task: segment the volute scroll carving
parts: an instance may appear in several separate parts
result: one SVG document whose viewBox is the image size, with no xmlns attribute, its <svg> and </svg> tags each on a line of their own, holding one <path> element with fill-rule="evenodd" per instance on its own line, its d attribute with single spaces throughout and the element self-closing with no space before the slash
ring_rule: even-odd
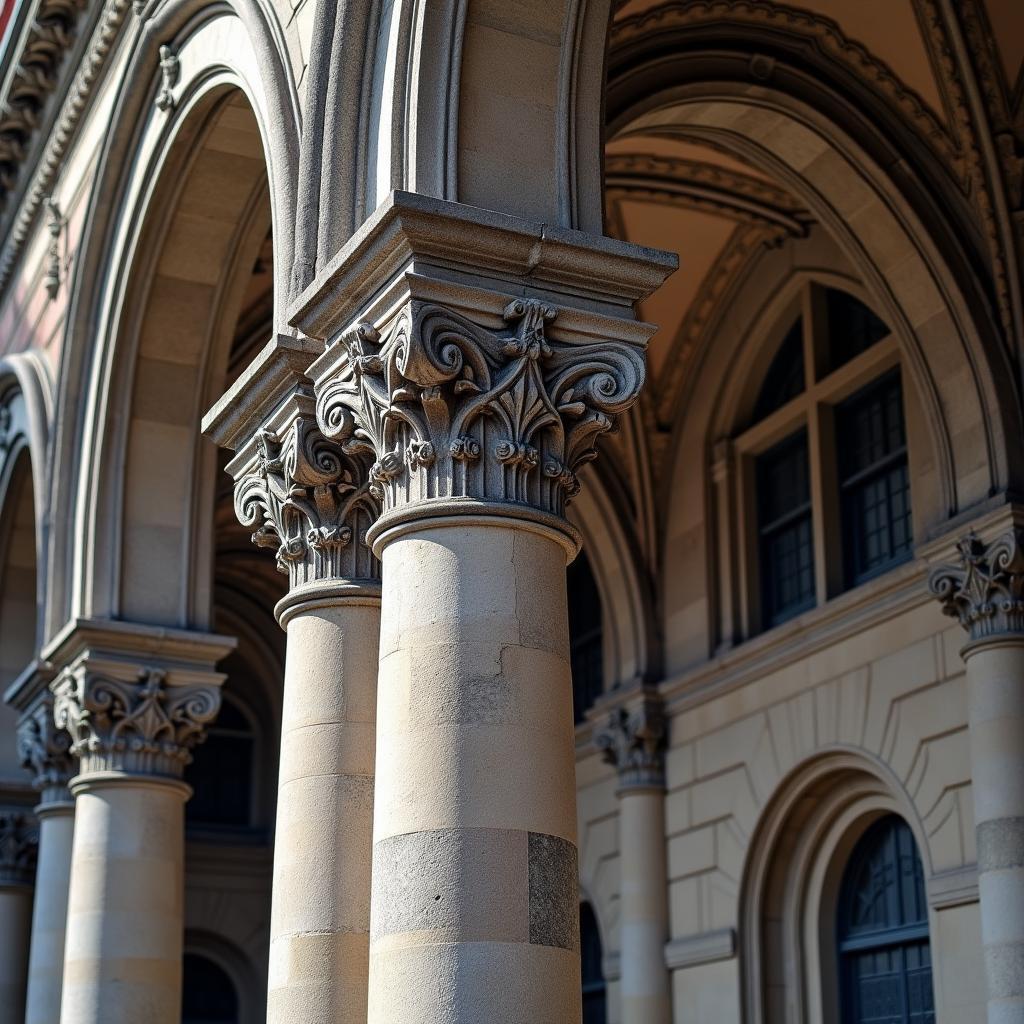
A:
<svg viewBox="0 0 1024 1024">
<path fill-rule="evenodd" d="M 191 749 L 204 740 L 206 727 L 213 721 L 220 707 L 220 691 L 217 685 L 167 686 L 165 672 L 154 668 L 141 671 L 136 682 L 108 678 L 83 669 L 65 671 L 53 685 L 55 699 L 54 718 L 57 726 L 67 730 L 71 738 L 71 753 L 79 759 L 81 772 L 122 771 L 134 774 L 180 777 L 191 758 Z"/>
<path fill-rule="evenodd" d="M 958 619 L 972 641 L 996 637 L 1004 634 L 1024 636 L 1024 530 L 1016 527 L 986 545 L 973 531 L 958 542 L 959 564 L 936 567 L 929 575 L 929 589 L 940 600 L 944 613 Z"/>
<path fill-rule="evenodd" d="M 340 372 L 317 388 L 317 418 L 326 436 L 337 439 L 347 454 L 371 457 L 371 491 L 381 500 L 383 512 L 424 500 L 467 497 L 484 501 L 523 503 L 559 516 L 579 488 L 577 473 L 582 464 L 595 456 L 595 442 L 636 399 L 644 379 L 644 356 L 641 347 L 613 340 L 599 345 L 558 342 L 548 336 L 548 326 L 558 317 L 555 307 L 533 299 L 514 299 L 504 309 L 505 330 L 491 330 L 435 303 L 411 299 L 382 332 L 364 322 L 342 336 L 346 357 Z"/>
<path fill-rule="evenodd" d="M 366 531 L 376 517 L 378 506 L 369 484 L 370 457 L 347 449 L 325 437 L 311 417 L 298 417 L 282 436 L 262 429 L 257 436 L 258 461 L 256 471 L 242 476 L 236 483 L 234 495 L 235 512 L 242 525 L 255 528 L 251 538 L 256 545 L 275 549 L 278 570 L 288 575 L 291 587 L 310 582 L 341 579 L 378 579 L 380 566 L 365 543 Z"/>
<path fill-rule="evenodd" d="M 639 706 L 630 710 L 620 707 L 610 713 L 607 725 L 595 735 L 595 744 L 602 752 L 603 760 L 618 769 L 620 790 L 661 788 L 665 787 L 665 751 L 667 743 L 667 725 L 662 702 L 655 694 L 647 694 Z"/>
</svg>

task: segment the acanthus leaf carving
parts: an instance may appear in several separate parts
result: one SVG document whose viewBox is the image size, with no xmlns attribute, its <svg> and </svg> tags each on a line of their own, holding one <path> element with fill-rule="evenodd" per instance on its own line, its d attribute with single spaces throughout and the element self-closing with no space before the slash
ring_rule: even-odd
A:
<svg viewBox="0 0 1024 1024">
<path fill-rule="evenodd" d="M 289 576 L 291 587 L 316 580 L 376 578 L 380 569 L 365 543 L 366 530 L 376 517 L 378 507 L 369 487 L 369 459 L 365 453 L 351 453 L 324 436 L 312 418 L 298 417 L 282 437 L 263 429 L 257 434 L 258 470 L 237 480 L 234 497 L 236 514 L 242 525 L 255 528 L 251 538 L 256 545 L 275 549 L 278 569 Z"/>
<path fill-rule="evenodd" d="M 7 811 L 0 814 L 0 886 L 25 886 L 31 884 L 34 876 L 38 849 L 38 830 L 32 818 L 21 811 Z"/>
<path fill-rule="evenodd" d="M 929 589 L 940 600 L 944 613 L 958 619 L 972 641 L 1003 635 L 1024 634 L 1024 530 L 1015 527 L 986 546 L 973 531 L 958 542 L 959 564 L 939 566 L 929 574 Z"/>
<path fill-rule="evenodd" d="M 360 324 L 341 338 L 347 356 L 340 372 L 317 388 L 317 418 L 326 435 L 336 439 L 348 453 L 372 453 L 371 487 L 386 511 L 424 499 L 468 497 L 486 501 L 519 502 L 559 515 L 578 490 L 577 469 L 594 455 L 597 438 L 612 427 L 616 416 L 634 401 L 644 380 L 644 357 L 640 348 L 614 340 L 601 345 L 564 344 L 548 338 L 548 328 L 558 313 L 554 307 L 534 299 L 514 299 L 504 309 L 505 330 L 491 330 L 435 303 L 411 300 L 381 334 L 371 324 Z"/>
<path fill-rule="evenodd" d="M 113 770 L 140 774 L 180 776 L 191 759 L 191 749 L 204 739 L 206 727 L 216 718 L 221 699 L 217 685 L 180 686 L 167 684 L 164 670 L 143 669 L 135 682 L 109 678 L 81 668 L 66 671 L 53 683 L 55 724 L 68 732 L 71 738 L 71 752 L 79 759 L 82 772 Z"/>
<path fill-rule="evenodd" d="M 662 701 L 656 694 L 646 693 L 638 706 L 631 709 L 620 707 L 611 711 L 606 727 L 595 734 L 595 744 L 601 752 L 604 761 L 615 766 L 619 775 L 620 789 L 641 788 L 665 788 L 665 751 L 667 743 L 667 725 Z"/>
<path fill-rule="evenodd" d="M 44 799 L 60 799 L 66 796 L 65 789 L 73 770 L 73 759 L 71 753 L 71 737 L 65 729 L 58 728 L 54 719 L 54 702 L 51 695 L 46 695 L 33 710 L 22 719 L 17 729 L 17 747 L 19 760 L 23 768 L 33 773 L 33 786 L 42 794 Z"/>
</svg>

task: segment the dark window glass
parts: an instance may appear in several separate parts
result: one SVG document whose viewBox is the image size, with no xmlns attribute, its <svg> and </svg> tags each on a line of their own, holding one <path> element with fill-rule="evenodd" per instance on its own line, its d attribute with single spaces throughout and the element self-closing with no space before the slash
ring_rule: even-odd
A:
<svg viewBox="0 0 1024 1024">
<path fill-rule="evenodd" d="M 582 551 L 569 567 L 567 576 L 571 666 L 573 683 L 574 716 L 576 722 L 581 721 L 586 711 L 603 692 L 602 611 L 598 588 L 586 555 Z"/>
<path fill-rule="evenodd" d="M 583 903 L 580 908 L 581 945 L 583 1004 L 583 1024 L 606 1024 L 606 987 L 602 967 L 602 949 L 598 925 L 592 909 L 588 903 Z"/>
<path fill-rule="evenodd" d="M 803 392 L 805 385 L 805 372 L 802 319 L 798 319 L 783 340 L 768 370 L 755 407 L 754 422 L 760 421 Z"/>
<path fill-rule="evenodd" d="M 825 294 L 828 326 L 828 372 L 834 370 L 848 362 L 888 335 L 890 331 L 887 325 L 872 311 L 860 301 L 847 293 L 834 289 L 827 289 Z"/>
<path fill-rule="evenodd" d="M 855 847 L 842 880 L 838 924 L 838 942 L 841 971 L 841 999 L 844 1024 L 935 1024 L 927 914 L 922 867 L 910 828 L 897 816 L 890 814 L 873 825 Z"/>
<path fill-rule="evenodd" d="M 186 768 L 185 779 L 193 789 L 193 795 L 186 804 L 186 821 L 192 825 L 243 827 L 251 824 L 251 812 L 255 739 L 251 726 L 243 713 L 233 702 L 225 697 L 217 719 L 208 730 L 206 741 L 193 749 L 193 762 Z"/>
<path fill-rule="evenodd" d="M 234 985 L 224 970 L 206 957 L 186 953 L 183 959 L 183 997 L 182 1024 L 237 1024 L 239 1019 L 238 998 Z"/>
<path fill-rule="evenodd" d="M 837 407 L 836 426 L 841 492 L 846 585 L 853 586 L 908 558 L 912 548 L 911 506 L 905 430 L 899 372 L 895 371 L 875 382 Z"/>
<path fill-rule="evenodd" d="M 813 606 L 815 599 L 814 564 L 807 439 L 806 431 L 801 431 L 759 456 L 756 464 L 763 619 L 767 628 Z"/>
</svg>

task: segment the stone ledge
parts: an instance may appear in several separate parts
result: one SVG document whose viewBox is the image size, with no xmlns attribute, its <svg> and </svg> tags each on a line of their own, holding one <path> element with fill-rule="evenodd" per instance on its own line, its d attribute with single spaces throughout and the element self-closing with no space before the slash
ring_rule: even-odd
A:
<svg viewBox="0 0 1024 1024">
<path fill-rule="evenodd" d="M 730 927 L 671 940 L 665 947 L 665 962 L 670 971 L 735 958 L 737 951 L 736 930 Z"/>
</svg>

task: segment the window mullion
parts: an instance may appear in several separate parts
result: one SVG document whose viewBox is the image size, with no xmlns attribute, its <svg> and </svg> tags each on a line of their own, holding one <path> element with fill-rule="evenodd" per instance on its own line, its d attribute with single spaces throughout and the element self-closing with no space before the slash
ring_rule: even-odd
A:
<svg viewBox="0 0 1024 1024">
<path fill-rule="evenodd" d="M 834 524 L 838 524 L 838 516 L 832 514 L 837 491 L 834 479 L 834 458 L 829 460 L 828 455 L 831 445 L 823 433 L 829 431 L 830 417 L 827 408 L 816 402 L 812 402 L 808 412 L 808 449 L 811 490 L 812 520 L 816 603 L 822 606 L 837 590 L 833 584 L 833 563 L 838 541 L 838 532 Z"/>
</svg>

